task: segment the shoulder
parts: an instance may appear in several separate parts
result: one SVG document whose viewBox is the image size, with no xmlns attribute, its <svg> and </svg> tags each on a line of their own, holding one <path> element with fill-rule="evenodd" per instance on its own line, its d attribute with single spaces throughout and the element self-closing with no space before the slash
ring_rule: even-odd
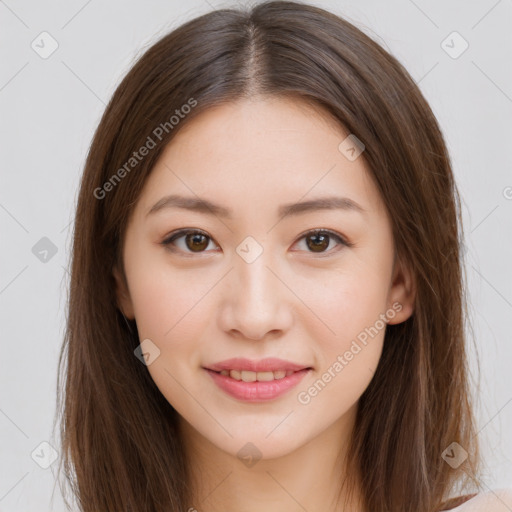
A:
<svg viewBox="0 0 512 512">
<path fill-rule="evenodd" d="M 512 509 L 512 487 L 507 488 L 495 489 L 486 492 L 477 494 L 466 502 L 450 510 L 450 512 L 510 512 Z"/>
</svg>

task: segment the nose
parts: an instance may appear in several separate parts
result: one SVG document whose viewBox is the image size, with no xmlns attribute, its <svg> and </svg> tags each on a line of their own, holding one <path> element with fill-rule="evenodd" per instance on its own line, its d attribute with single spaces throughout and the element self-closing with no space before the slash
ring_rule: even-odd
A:
<svg viewBox="0 0 512 512">
<path fill-rule="evenodd" d="M 222 329 L 232 335 L 241 339 L 260 340 L 271 336 L 277 337 L 290 329 L 293 321 L 293 294 L 288 287 L 284 284 L 284 280 L 264 252 L 255 261 L 248 263 L 237 256 L 234 262 L 234 267 L 227 277 L 219 319 Z"/>
</svg>

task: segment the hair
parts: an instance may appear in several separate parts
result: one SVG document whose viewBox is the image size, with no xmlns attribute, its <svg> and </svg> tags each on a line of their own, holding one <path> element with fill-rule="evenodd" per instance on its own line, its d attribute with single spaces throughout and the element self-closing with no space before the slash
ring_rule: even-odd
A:
<svg viewBox="0 0 512 512">
<path fill-rule="evenodd" d="M 143 512 L 188 510 L 190 504 L 190 466 L 183 452 L 176 410 L 167 401 L 133 352 L 140 342 L 135 321 L 126 319 L 117 305 L 113 268 L 118 264 L 123 274 L 122 245 L 129 216 L 157 159 L 176 133 L 209 107 L 251 98 L 288 98 L 309 103 L 365 144 L 364 160 L 390 214 L 396 257 L 410 269 L 415 281 L 416 294 L 413 314 L 403 323 L 387 326 L 381 359 L 373 379 L 360 398 L 347 461 L 350 471 L 339 487 L 351 490 L 358 481 L 365 510 L 433 512 L 461 502 L 451 498 L 454 491 L 482 490 L 478 478 L 480 459 L 465 346 L 467 311 L 460 202 L 447 149 L 436 118 L 413 79 L 397 59 L 350 22 L 321 8 L 294 1 L 269 1 L 249 7 L 217 10 L 188 21 L 160 38 L 139 57 L 115 91 L 96 130 L 86 160 L 77 203 L 74 224 L 66 332 L 60 354 L 57 396 L 62 451 L 60 465 L 82 512 L 122 511 Z M 463 463 L 453 468 L 441 455 L 455 441 L 469 454 Z M 133 152 L 152 141 L 155 147 L 139 160 L 133 159 Z"/>
</svg>

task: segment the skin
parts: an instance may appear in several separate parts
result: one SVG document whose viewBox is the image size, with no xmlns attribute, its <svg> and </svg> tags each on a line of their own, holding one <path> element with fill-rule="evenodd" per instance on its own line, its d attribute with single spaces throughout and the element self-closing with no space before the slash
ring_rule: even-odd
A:
<svg viewBox="0 0 512 512">
<path fill-rule="evenodd" d="M 164 396 L 180 414 L 184 445 L 193 470 L 194 499 L 190 506 L 200 510 L 277 511 L 334 510 L 334 499 L 346 470 L 337 455 L 345 453 L 348 437 L 353 427 L 359 399 L 371 381 L 382 352 L 385 328 L 380 329 L 344 367 L 306 404 L 298 402 L 298 393 L 307 391 L 351 346 L 356 337 L 390 310 L 395 314 L 388 324 L 404 322 L 413 312 L 414 283 L 407 267 L 395 259 L 390 218 L 365 164 L 364 155 L 350 162 L 337 147 L 349 134 L 323 112 L 295 99 L 253 98 L 211 108 L 197 116 L 176 135 L 157 162 L 129 219 L 123 250 L 127 287 L 118 269 L 114 269 L 119 306 L 127 318 L 136 319 L 140 340 L 150 339 L 161 353 L 146 367 Z M 279 398 L 263 403 L 246 403 L 231 397 L 218 388 L 203 367 L 233 357 L 259 358 L 276 357 L 314 367 L 297 386 Z M 168 193 L 204 198 L 233 210 L 233 219 L 167 207 L 147 216 L 152 206 Z M 277 206 L 332 195 L 349 197 L 364 208 L 364 214 L 348 210 L 322 210 L 278 218 Z M 182 227 L 204 231 L 208 237 L 199 252 L 183 237 L 175 241 L 175 253 L 161 243 Z M 311 248 L 316 236 L 303 237 L 307 231 L 321 228 L 333 230 L 354 245 L 348 248 L 332 237 L 316 252 Z M 250 235 L 264 249 L 260 256 L 249 264 L 235 250 Z M 249 468 L 236 454 L 250 441 L 262 458 Z M 349 511 L 363 510 L 354 501 Z"/>
</svg>

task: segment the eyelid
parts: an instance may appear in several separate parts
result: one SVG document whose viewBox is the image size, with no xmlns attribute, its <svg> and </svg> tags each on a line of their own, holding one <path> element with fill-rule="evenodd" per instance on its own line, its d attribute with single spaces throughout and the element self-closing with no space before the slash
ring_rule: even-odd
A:
<svg viewBox="0 0 512 512">
<path fill-rule="evenodd" d="M 199 253 L 181 251 L 172 247 L 172 242 L 184 235 L 189 234 L 199 234 L 203 235 L 213 242 L 218 245 L 213 238 L 207 233 L 197 228 L 181 228 L 167 235 L 161 243 L 163 245 L 168 249 L 174 252 L 178 252 L 187 256 L 192 256 L 195 254 L 206 254 L 208 251 L 197 252 Z M 355 245 L 350 242 L 342 235 L 337 232 L 327 228 L 315 228 L 306 231 L 299 235 L 293 245 L 307 236 L 321 233 L 329 235 L 331 238 L 335 238 L 341 246 L 352 247 Z M 331 250 L 330 251 L 317 253 L 319 257 L 326 256 L 339 251 Z M 315 254 L 313 251 L 311 254 Z"/>
</svg>

